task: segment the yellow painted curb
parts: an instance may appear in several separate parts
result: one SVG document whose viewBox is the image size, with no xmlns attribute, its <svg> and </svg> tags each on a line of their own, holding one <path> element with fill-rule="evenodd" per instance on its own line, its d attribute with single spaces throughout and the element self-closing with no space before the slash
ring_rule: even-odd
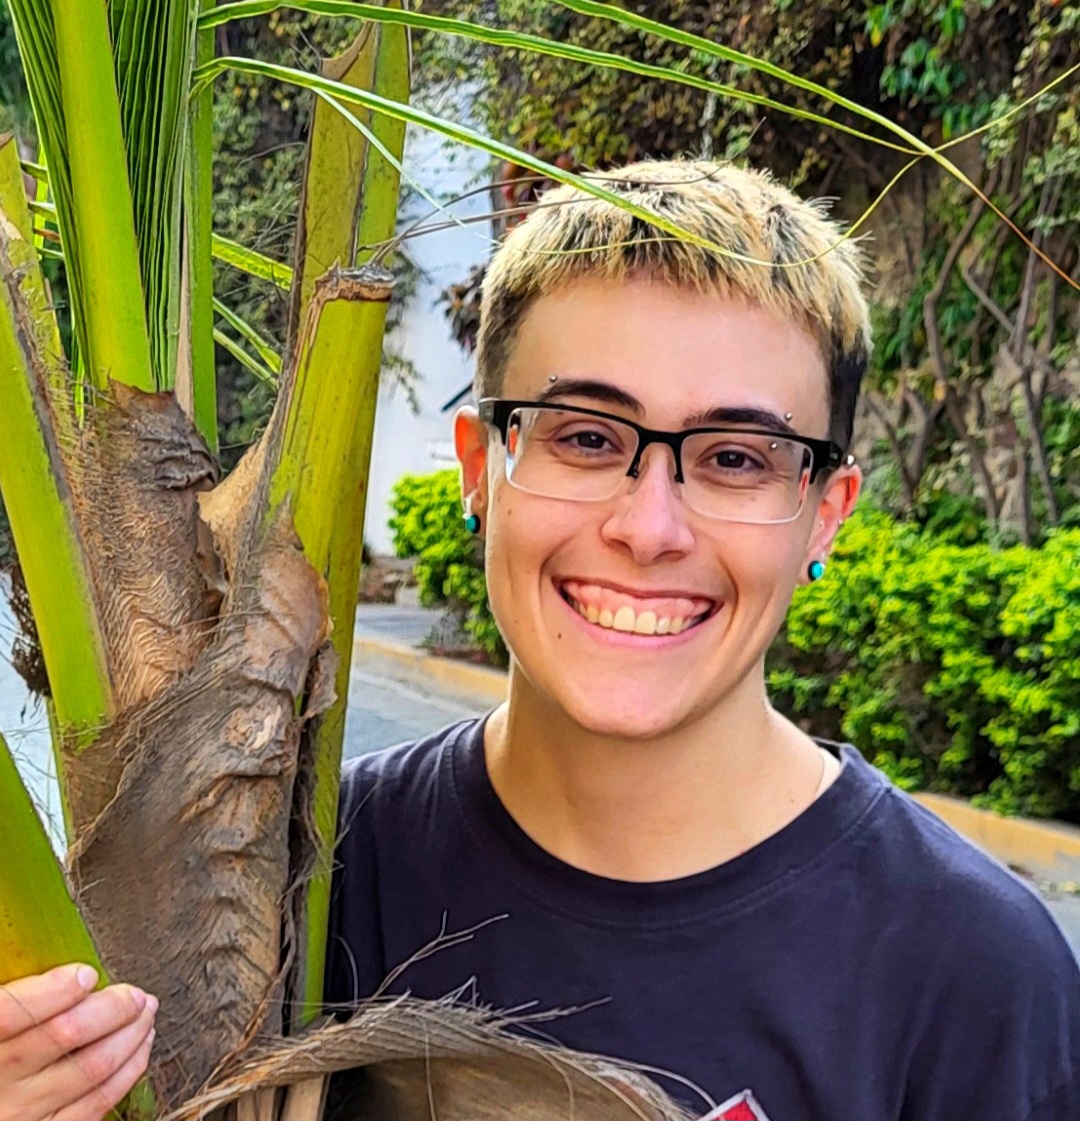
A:
<svg viewBox="0 0 1080 1121">
<path fill-rule="evenodd" d="M 502 702 L 506 697 L 507 679 L 506 672 L 445 657 L 432 655 L 403 644 L 381 639 L 364 636 L 354 639 L 354 659 L 359 662 L 377 658 L 390 675 L 422 688 L 440 687 L 440 691 L 482 701 L 494 706 Z"/>
<path fill-rule="evenodd" d="M 915 799 L 953 828 L 1003 863 L 1020 868 L 1054 883 L 1080 883 L 1080 828 L 1029 819 L 1003 817 L 990 811 L 978 809 L 961 799 L 937 794 L 916 794 Z M 503 671 L 433 655 L 399 643 L 363 636 L 354 641 L 354 658 L 359 662 L 376 659 L 389 675 L 423 689 L 436 686 L 442 691 L 492 707 L 505 700 L 507 679 Z"/>
<path fill-rule="evenodd" d="M 976 808 L 962 799 L 936 794 L 916 794 L 916 799 L 957 831 L 984 849 L 1001 862 L 1020 868 L 1055 883 L 1080 883 L 1080 829 L 1066 824 L 1022 818 L 1004 817 L 993 812 Z"/>
</svg>

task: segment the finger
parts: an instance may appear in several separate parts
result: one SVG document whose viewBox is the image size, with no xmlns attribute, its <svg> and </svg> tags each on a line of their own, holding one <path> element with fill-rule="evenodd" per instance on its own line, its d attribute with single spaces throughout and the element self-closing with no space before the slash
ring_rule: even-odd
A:
<svg viewBox="0 0 1080 1121">
<path fill-rule="evenodd" d="M 145 1072 L 148 1065 L 155 1034 L 152 1030 L 144 1039 L 135 1052 L 108 1080 L 75 1103 L 60 1110 L 53 1115 L 50 1121 L 100 1121 L 128 1095 Z"/>
<path fill-rule="evenodd" d="M 0 1043 L 28 1029 L 66 1011 L 84 1000 L 97 983 L 98 973 L 88 965 L 75 963 L 54 968 L 46 973 L 16 980 L 0 986 Z"/>
<path fill-rule="evenodd" d="M 22 1081 L 41 1072 L 49 1072 L 59 1060 L 121 1030 L 136 1021 L 147 1007 L 148 999 L 146 993 L 127 985 L 113 985 L 87 996 L 78 1004 L 43 1022 L 0 1046 L 0 1074 L 8 1081 Z"/>
<path fill-rule="evenodd" d="M 144 1045 L 153 1028 L 156 1003 L 150 1000 L 136 1020 L 66 1057 L 11 1087 L 11 1094 L 34 1104 L 38 1114 L 51 1116 L 74 1103 L 95 1097 Z"/>
</svg>

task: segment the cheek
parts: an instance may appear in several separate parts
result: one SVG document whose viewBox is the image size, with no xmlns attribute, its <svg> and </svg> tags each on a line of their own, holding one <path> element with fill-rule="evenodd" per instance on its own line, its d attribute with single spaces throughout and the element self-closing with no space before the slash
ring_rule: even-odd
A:
<svg viewBox="0 0 1080 1121">
<path fill-rule="evenodd" d="M 537 577 L 545 561 L 557 544 L 557 519 L 553 519 L 544 506 L 515 490 L 503 481 L 498 481 L 493 489 L 489 511 L 485 547 L 485 564 L 489 597 L 501 625 L 508 625 L 516 606 L 521 607 L 537 583 Z"/>
<path fill-rule="evenodd" d="M 739 598 L 756 602 L 777 597 L 787 600 L 798 581 L 805 551 L 805 533 L 800 523 L 790 526 L 740 526 L 741 532 L 725 540 L 718 554 L 731 579 Z"/>
</svg>

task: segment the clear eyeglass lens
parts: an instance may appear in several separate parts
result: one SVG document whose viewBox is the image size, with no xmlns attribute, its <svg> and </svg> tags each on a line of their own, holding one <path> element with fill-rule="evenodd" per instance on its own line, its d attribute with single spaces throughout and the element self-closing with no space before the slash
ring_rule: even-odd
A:
<svg viewBox="0 0 1080 1121">
<path fill-rule="evenodd" d="M 759 523 L 779 522 L 793 519 L 801 508 L 809 483 L 811 456 L 805 445 L 779 436 L 763 436 L 736 431 L 700 433 L 686 438 L 681 449 L 686 504 L 700 514 L 721 519 Z M 613 420 L 554 409 L 517 409 L 511 416 L 507 431 L 507 476 L 515 487 L 538 495 L 574 501 L 598 501 L 611 498 L 628 482 L 627 475 L 637 449 L 638 435 L 633 428 Z"/>
</svg>

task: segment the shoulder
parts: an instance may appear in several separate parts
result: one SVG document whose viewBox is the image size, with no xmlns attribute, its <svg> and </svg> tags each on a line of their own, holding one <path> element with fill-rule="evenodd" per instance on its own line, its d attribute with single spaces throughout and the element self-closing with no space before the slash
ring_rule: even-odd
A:
<svg viewBox="0 0 1080 1121">
<path fill-rule="evenodd" d="M 878 933 L 894 975 L 910 995 L 911 1095 L 925 1117 L 965 1116 L 1063 1119 L 1073 1112 L 1039 1112 L 1035 1105 L 1067 1095 L 1071 1110 L 1080 1094 L 1080 967 L 1060 928 L 1039 896 L 1012 872 L 957 833 L 926 808 L 881 777 L 882 795 L 876 802 L 872 826 L 862 833 L 861 879 L 868 883 L 867 894 L 881 924 Z"/>
<path fill-rule="evenodd" d="M 346 762 L 342 769 L 339 803 L 339 831 L 345 832 L 360 819 L 377 817 L 382 809 L 392 805 L 400 812 L 407 807 L 420 809 L 422 803 L 436 798 L 445 770 L 448 754 L 461 744 L 471 743 L 482 734 L 484 718 L 474 718 L 448 725 L 419 740 L 404 743 L 379 751 L 359 756 Z"/>
<path fill-rule="evenodd" d="M 1011 975 L 1017 972 L 1017 953 L 1023 951 L 1024 960 L 1054 961 L 1071 973 L 1077 973 L 1074 957 L 1053 918 L 1037 893 L 1014 873 L 950 827 L 934 813 L 880 775 L 883 796 L 878 800 L 869 842 L 873 864 L 879 870 L 881 891 L 910 910 L 912 917 L 925 924 L 938 952 L 954 944 L 966 963 L 988 968 L 1009 962 Z M 869 768 L 860 758 L 856 765 Z"/>
</svg>

